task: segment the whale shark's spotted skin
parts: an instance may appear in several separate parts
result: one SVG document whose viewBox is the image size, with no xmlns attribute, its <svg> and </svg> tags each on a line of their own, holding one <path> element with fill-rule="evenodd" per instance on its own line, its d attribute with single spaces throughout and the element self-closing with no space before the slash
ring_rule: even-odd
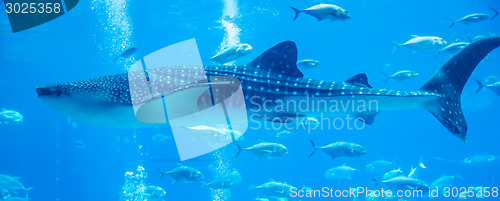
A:
<svg viewBox="0 0 500 201">
<path fill-rule="evenodd" d="M 383 89 L 378 89 L 367 87 L 361 87 L 345 82 L 332 82 L 310 79 L 299 77 L 284 77 L 280 75 L 281 78 L 275 78 L 269 74 L 264 77 L 255 77 L 255 72 L 248 72 L 248 68 L 225 66 L 217 67 L 209 66 L 206 67 L 208 75 L 218 75 L 235 77 L 239 79 L 245 90 L 251 93 L 268 93 L 277 95 L 306 96 L 324 97 L 341 96 L 364 95 L 398 96 L 433 96 L 440 97 L 440 95 L 423 91 L 419 91 L 413 92 L 393 90 Z"/>
<path fill-rule="evenodd" d="M 420 91 L 413 92 L 371 88 L 367 87 L 361 87 L 343 82 L 332 82 L 310 79 L 299 77 L 285 77 L 281 75 L 276 78 L 270 74 L 263 76 L 257 71 L 250 71 L 250 68 L 231 66 L 204 66 L 205 70 L 207 76 L 229 76 L 237 78 L 240 82 L 247 98 L 253 95 L 262 95 L 271 94 L 274 96 L 305 96 L 324 97 L 369 95 L 414 97 L 417 96 L 432 96 L 439 97 L 439 94 Z M 128 75 L 125 73 L 107 76 L 81 81 L 58 84 L 43 88 L 38 88 L 37 91 L 42 96 L 51 95 L 62 96 L 81 92 L 90 94 L 94 97 L 110 102 L 131 105 L 132 103 L 130 95 Z M 200 67 L 184 66 L 176 69 L 186 69 L 184 73 L 187 77 L 192 72 L 197 72 Z M 166 77 L 156 79 L 164 79 L 165 82 L 175 82 L 174 80 Z"/>
<path fill-rule="evenodd" d="M 500 45 L 500 37 L 487 37 L 472 43 L 459 52 L 437 71 L 433 78 L 420 89 L 416 91 L 402 91 L 372 88 L 367 81 L 366 75 L 362 74 L 357 75 L 343 82 L 332 82 L 303 78 L 303 74 L 296 68 L 297 51 L 294 43 L 289 41 L 281 43 L 268 50 L 248 64 L 241 66 L 204 66 L 205 73 L 208 77 L 212 86 L 229 81 L 217 78 L 218 76 L 236 78 L 241 84 L 247 108 L 269 101 L 274 102 L 278 100 L 337 100 L 344 101 L 349 99 L 356 100 L 376 100 L 380 107 L 375 111 L 367 111 L 361 115 L 372 115 L 384 110 L 401 109 L 415 107 L 422 107 L 428 110 L 448 129 L 457 136 L 465 141 L 467 126 L 461 110 L 460 97 L 464 85 L 479 62 L 491 51 Z M 130 95 L 129 83 L 134 83 L 135 74 L 128 75 L 124 73 L 81 81 L 58 84 L 37 88 L 38 96 L 50 106 L 64 114 L 87 122 L 106 126 L 129 127 L 145 126 L 137 122 L 130 107 L 133 103 L 151 101 L 143 96 L 144 91 L 134 91 L 134 97 Z M 205 76 L 196 74 L 203 67 L 185 66 L 168 68 L 148 69 L 149 78 L 157 83 L 151 86 L 157 93 L 153 95 L 153 99 L 180 91 L 207 85 L 203 81 L 188 83 L 184 82 L 190 78 L 200 78 Z M 232 93 L 222 88 L 217 89 L 212 93 Z M 303 114 L 299 111 L 292 110 L 287 112 L 308 116 L 317 114 Z M 339 115 L 322 111 L 330 115 Z M 227 97 L 227 95 L 213 97 Z M 259 97 L 252 101 L 252 97 Z M 222 100 L 213 100 L 217 102 Z"/>
<path fill-rule="evenodd" d="M 122 74 L 100 77 L 87 80 L 74 82 L 64 83 L 53 85 L 49 87 L 37 88 L 37 93 L 41 96 L 47 96 L 51 95 L 60 96 L 69 96 L 75 93 L 85 93 L 95 98 L 114 103 L 126 104 L 131 105 L 131 100 L 128 81 L 126 73 Z"/>
</svg>

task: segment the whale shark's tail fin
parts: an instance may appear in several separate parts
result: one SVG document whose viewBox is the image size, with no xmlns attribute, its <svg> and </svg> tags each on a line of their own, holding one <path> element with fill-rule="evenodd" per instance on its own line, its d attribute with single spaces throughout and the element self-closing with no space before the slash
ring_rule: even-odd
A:
<svg viewBox="0 0 500 201">
<path fill-rule="evenodd" d="M 440 94 L 441 98 L 436 101 L 429 102 L 423 105 L 428 110 L 450 131 L 455 135 L 465 141 L 466 141 L 467 124 L 461 109 L 461 94 L 464 86 L 472 73 L 480 61 L 492 50 L 500 46 L 500 37 L 486 37 L 472 43 L 464 48 L 445 63 L 434 75 L 429 81 L 420 88 L 421 91 Z"/>
</svg>

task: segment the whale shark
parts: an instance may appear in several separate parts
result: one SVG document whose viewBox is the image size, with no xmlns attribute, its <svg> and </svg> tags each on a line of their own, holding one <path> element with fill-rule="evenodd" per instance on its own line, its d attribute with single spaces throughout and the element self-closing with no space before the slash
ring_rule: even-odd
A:
<svg viewBox="0 0 500 201">
<path fill-rule="evenodd" d="M 372 124 L 375 117 L 379 112 L 412 108 L 422 108 L 427 110 L 444 126 L 453 134 L 466 142 L 467 130 L 467 124 L 461 108 L 461 95 L 464 86 L 480 61 L 490 52 L 500 45 L 500 37 L 486 37 L 471 43 L 457 53 L 438 69 L 430 80 L 417 90 L 411 91 L 404 91 L 373 88 L 368 82 L 367 76 L 362 73 L 342 82 L 334 82 L 305 78 L 302 72 L 296 67 L 297 57 L 297 48 L 295 43 L 291 41 L 285 41 L 274 46 L 266 51 L 246 65 L 234 66 L 212 65 L 203 66 L 207 77 L 223 76 L 235 79 L 241 84 L 245 103 L 249 116 L 254 114 L 275 118 L 329 116 L 354 115 L 367 124 Z M 50 107 L 66 116 L 88 123 L 103 126 L 125 128 L 134 128 L 155 125 L 137 121 L 132 108 L 132 100 L 127 73 L 123 73 L 80 81 L 59 83 L 36 88 L 37 96 Z M 190 74 L 189 67 L 183 66 L 181 71 L 167 70 L 157 69 L 160 73 L 155 73 L 166 82 L 172 81 L 173 77 Z M 356 104 L 363 101 L 377 103 L 375 108 L 366 107 L 357 110 L 343 109 L 330 109 L 334 106 L 338 106 L 339 102 Z M 277 107 L 282 103 L 289 103 L 294 101 L 311 103 L 312 107 L 317 103 L 324 106 L 318 109 L 291 107 Z M 196 89 L 201 83 L 194 83 L 171 92 L 166 91 L 166 98 L 170 94 Z M 228 97 L 234 90 L 225 90 L 224 84 L 219 86 L 215 93 L 227 94 L 220 97 Z M 209 107 L 204 98 L 198 98 L 198 105 L 201 110 Z M 217 81 L 212 80 L 212 86 L 216 85 Z M 356 108 L 363 105 L 357 104 Z M 214 100 L 218 102 L 223 100 Z"/>
</svg>

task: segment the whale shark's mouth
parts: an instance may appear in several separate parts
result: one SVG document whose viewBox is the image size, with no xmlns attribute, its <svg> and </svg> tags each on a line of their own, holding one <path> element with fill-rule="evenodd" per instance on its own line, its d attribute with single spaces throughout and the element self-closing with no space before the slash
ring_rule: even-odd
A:
<svg viewBox="0 0 500 201">
<path fill-rule="evenodd" d="M 62 94 L 70 95 L 63 90 L 63 89 L 58 86 L 46 86 L 44 87 L 37 87 L 36 90 L 38 97 L 45 96 L 59 96 Z"/>
</svg>

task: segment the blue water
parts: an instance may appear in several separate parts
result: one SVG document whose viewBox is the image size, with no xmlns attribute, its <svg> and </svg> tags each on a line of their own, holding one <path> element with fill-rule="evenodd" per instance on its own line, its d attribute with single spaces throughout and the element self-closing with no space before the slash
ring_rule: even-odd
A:
<svg viewBox="0 0 500 201">
<path fill-rule="evenodd" d="M 450 18 L 457 19 L 471 13 L 482 12 L 492 14 L 488 7 L 500 8 L 498 0 L 467 1 L 463 0 L 379 1 L 362 0 L 325 2 L 339 5 L 350 13 L 351 19 L 344 21 L 320 21 L 303 13 L 294 21 L 291 6 L 303 9 L 315 5 L 314 1 L 245 1 L 237 0 L 192 2 L 188 1 L 160 1 L 116 0 L 98 1 L 82 1 L 71 11 L 58 19 L 23 32 L 11 33 L 7 16 L 3 11 L 0 15 L 0 107 L 18 111 L 24 115 L 24 123 L 16 125 L 0 125 L 0 173 L 20 177 L 25 186 L 34 187 L 30 192 L 31 200 L 120 200 L 125 172 L 136 170 L 138 166 L 143 166 L 148 176 L 143 182 L 164 188 L 168 200 L 217 200 L 216 195 L 227 196 L 227 192 L 214 192 L 200 183 L 170 183 L 171 179 L 166 177 L 159 181 L 158 169 L 167 170 L 174 168 L 179 160 L 174 140 L 161 144 L 151 141 L 155 134 L 172 135 L 168 127 L 143 128 L 134 130 L 110 129 L 71 120 L 46 106 L 37 97 L 35 88 L 42 85 L 79 80 L 126 71 L 131 62 L 124 60 L 112 61 L 129 47 L 139 47 L 135 57 L 139 58 L 163 47 L 188 39 L 195 38 L 204 62 L 226 45 L 239 42 L 252 44 L 253 51 L 235 64 L 245 64 L 273 45 L 286 40 L 293 40 L 297 45 L 300 59 L 314 58 L 321 62 L 320 68 L 303 71 L 306 77 L 330 81 L 342 81 L 358 73 L 366 73 L 372 87 L 414 91 L 423 85 L 450 56 L 432 51 L 414 53 L 403 46 L 392 55 L 393 41 L 402 42 L 409 40 L 411 35 L 438 36 L 450 42 L 468 40 L 467 36 L 488 35 L 500 32 L 500 18 L 469 25 L 457 24 L 449 28 Z M 350 187 L 373 187 L 374 176 L 362 171 L 369 162 L 381 159 L 392 161 L 406 173 L 422 158 L 427 167 L 419 178 L 429 183 L 443 175 L 462 175 L 466 180 L 458 180 L 454 185 L 458 187 L 480 186 L 500 188 L 500 162 L 471 166 L 456 162 L 439 161 L 432 157 L 440 157 L 458 161 L 476 154 L 487 154 L 500 156 L 498 131 L 499 97 L 486 89 L 475 95 L 477 84 L 471 80 L 465 87 L 462 97 L 463 108 L 468 125 L 468 142 L 465 143 L 453 135 L 425 110 L 417 109 L 384 112 L 377 116 L 375 124 L 360 131 L 345 130 L 297 131 L 285 139 L 275 139 L 276 130 L 247 131 L 244 146 L 254 145 L 259 140 L 277 142 L 286 145 L 290 153 L 286 158 L 257 160 L 247 152 L 234 159 L 235 146 L 230 145 L 219 151 L 181 163 L 199 169 L 209 182 L 217 173 L 213 169 L 230 166 L 241 173 L 243 181 L 230 189 L 231 200 L 255 200 L 257 192 L 248 188 L 274 179 L 300 188 L 304 185 L 316 189 L 327 187 L 342 189 Z M 319 152 L 308 158 L 312 150 L 309 138 L 322 145 L 341 140 L 362 144 L 369 153 L 363 157 L 330 159 L 325 153 Z M 500 76 L 500 50 L 495 50 L 478 67 L 470 78 L 481 80 L 490 75 Z M 351 180 L 326 180 L 323 175 L 326 170 L 345 163 L 359 170 Z M 416 79 L 400 82 L 394 80 L 384 83 L 385 78 L 381 73 L 388 63 L 392 67 L 391 72 L 410 69 L 421 73 Z M 238 29 L 227 32 L 221 24 L 221 19 L 229 20 Z M 85 150 L 75 147 L 73 141 L 83 141 L 86 145 Z M 235 3 L 223 17 L 224 5 Z"/>
</svg>

